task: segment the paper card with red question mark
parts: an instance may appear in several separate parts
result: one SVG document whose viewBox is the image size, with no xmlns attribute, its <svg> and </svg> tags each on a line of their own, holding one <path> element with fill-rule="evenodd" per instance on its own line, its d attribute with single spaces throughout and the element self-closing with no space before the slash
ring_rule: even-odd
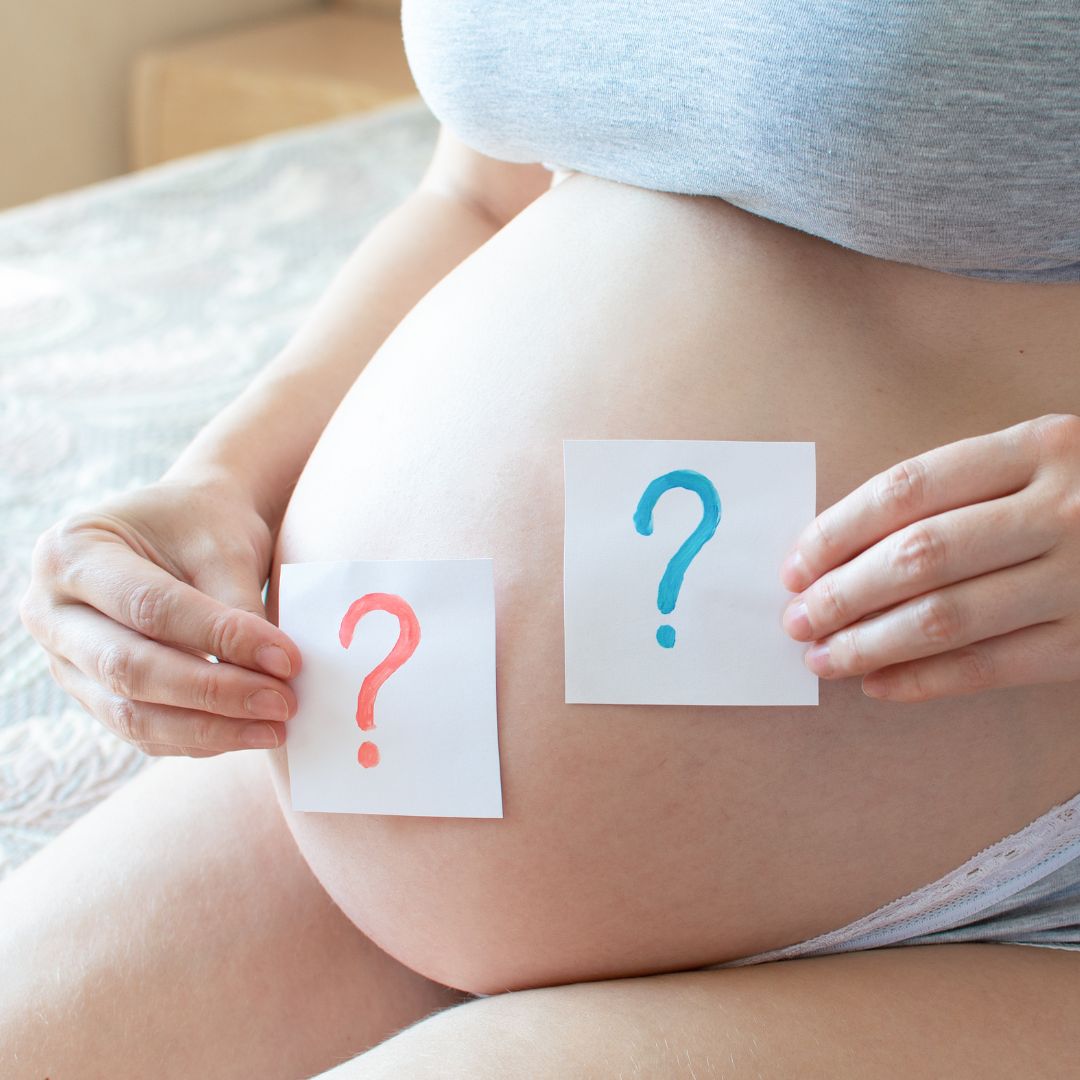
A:
<svg viewBox="0 0 1080 1080">
<path fill-rule="evenodd" d="M 495 623 L 493 569 L 491 560 L 294 563 L 282 565 L 279 589 L 279 623 L 300 648 L 305 663 L 293 683 L 299 702 L 298 714 L 289 722 L 286 740 L 293 810 L 483 818 L 503 816 L 495 692 Z"/>
<path fill-rule="evenodd" d="M 779 581 L 780 563 L 816 512 L 815 444 L 802 442 L 598 440 L 564 442 L 565 496 L 564 601 L 566 702 L 573 703 L 714 705 L 818 705 L 818 678 L 802 663 L 806 645 L 789 638 L 780 623 L 789 594 Z"/>
</svg>

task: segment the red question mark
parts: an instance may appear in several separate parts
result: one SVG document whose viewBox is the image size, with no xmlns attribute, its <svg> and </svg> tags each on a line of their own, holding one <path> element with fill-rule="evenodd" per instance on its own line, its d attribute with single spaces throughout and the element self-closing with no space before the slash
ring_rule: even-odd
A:
<svg viewBox="0 0 1080 1080">
<path fill-rule="evenodd" d="M 353 602 L 344 616 L 339 629 L 339 641 L 346 650 L 350 647 L 357 623 L 367 613 L 377 610 L 385 611 L 396 616 L 399 622 L 399 636 L 391 652 L 364 679 L 357 699 L 356 720 L 361 730 L 368 730 L 374 727 L 374 704 L 377 693 L 385 681 L 412 656 L 420 640 L 420 624 L 411 606 L 400 596 L 382 593 L 369 593 Z M 368 768 L 378 765 L 380 760 L 378 748 L 374 743 L 365 741 L 359 746 L 358 759 L 360 766 Z"/>
</svg>

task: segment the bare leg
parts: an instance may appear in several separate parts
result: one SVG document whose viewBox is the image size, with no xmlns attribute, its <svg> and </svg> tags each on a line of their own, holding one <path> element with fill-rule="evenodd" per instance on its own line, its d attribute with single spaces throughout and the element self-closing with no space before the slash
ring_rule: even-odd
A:
<svg viewBox="0 0 1080 1080">
<path fill-rule="evenodd" d="M 106 1078 L 279 1077 L 295 1080 L 326 1069 L 463 996 L 416 975 L 376 947 L 333 905 L 308 869 L 287 830 L 261 753 L 249 752 L 200 761 L 172 760 L 156 765 L 93 811 L 0 885 L 0 1076 L 15 1078 Z"/>
<path fill-rule="evenodd" d="M 745 1080 L 939 1080 L 1052 1080 L 1078 1074 L 1080 1037 L 1074 1018 L 1080 1001 L 1080 957 L 1074 953 L 1018 946 L 966 944 L 910 947 L 781 962 L 725 971 L 688 973 L 523 991 L 465 1004 L 428 1019 L 326 1075 L 325 1080 L 600 1080 L 616 1077 Z"/>
</svg>

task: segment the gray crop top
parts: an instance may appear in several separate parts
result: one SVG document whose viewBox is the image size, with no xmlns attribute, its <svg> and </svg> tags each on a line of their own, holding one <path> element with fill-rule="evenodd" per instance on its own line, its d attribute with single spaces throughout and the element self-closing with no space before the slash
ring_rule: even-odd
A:
<svg viewBox="0 0 1080 1080">
<path fill-rule="evenodd" d="M 419 90 L 436 116 L 469 145 L 493 157 L 514 162 L 542 162 L 651 189 L 719 197 L 741 208 L 871 255 L 984 278 L 1049 282 L 1080 281 L 1080 0 L 463 0 L 404 0 L 402 14 L 406 50 Z"/>
</svg>

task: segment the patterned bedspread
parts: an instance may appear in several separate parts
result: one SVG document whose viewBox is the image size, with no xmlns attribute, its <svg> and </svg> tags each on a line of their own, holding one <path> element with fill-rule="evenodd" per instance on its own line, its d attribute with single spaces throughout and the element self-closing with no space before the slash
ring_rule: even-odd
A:
<svg viewBox="0 0 1080 1080">
<path fill-rule="evenodd" d="M 309 128 L 174 163 L 0 214 L 0 878 L 145 765 L 148 759 L 103 729 L 51 681 L 44 654 L 23 630 L 17 614 L 34 540 L 50 523 L 107 495 L 135 487 L 160 475 L 199 428 L 237 393 L 286 340 L 361 236 L 414 185 L 430 155 L 436 122 L 418 101 L 369 115 Z"/>
</svg>

